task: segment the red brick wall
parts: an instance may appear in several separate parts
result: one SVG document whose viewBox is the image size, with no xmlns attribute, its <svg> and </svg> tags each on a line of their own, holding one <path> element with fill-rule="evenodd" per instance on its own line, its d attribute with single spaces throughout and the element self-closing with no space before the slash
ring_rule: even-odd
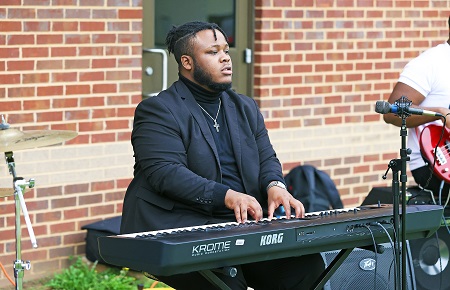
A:
<svg viewBox="0 0 450 290">
<path fill-rule="evenodd" d="M 32 261 L 32 270 L 25 273 L 26 280 L 67 266 L 67 256 L 83 254 L 85 231 L 79 230 L 83 225 L 120 214 L 123 195 L 132 175 L 132 151 L 129 142 L 134 108 L 141 98 L 141 38 L 142 13 L 140 0 L 3 0 L 0 9 L 0 111 L 11 125 L 21 130 L 44 129 L 77 131 L 79 136 L 61 145 L 14 152 L 19 177 L 36 178 L 36 188 L 24 194 L 39 247 L 33 250 L 22 218 L 23 259 Z M 375 101 L 386 99 L 406 62 L 427 48 L 448 39 L 447 19 L 450 13 L 450 3 L 446 1 L 389 1 L 255 0 L 254 98 L 260 103 L 273 142 L 286 172 L 296 164 L 311 163 L 327 171 L 335 181 L 346 206 L 357 205 L 373 186 L 390 184 L 380 179 L 390 159 L 398 157 L 399 138 L 397 129 L 384 124 L 373 110 Z M 14 252 L 14 205 L 12 197 L 0 198 L 0 261 L 11 275 Z M 10 187 L 12 180 L 5 165 L 0 168 L 0 187 Z M 0 286 L 9 284 L 2 273 L 0 277 Z"/>
<path fill-rule="evenodd" d="M 134 108 L 141 99 L 141 70 L 142 16 L 141 1 L 117 0 L 3 0 L 0 9 L 0 110 L 12 127 L 22 130 L 70 130 L 78 132 L 78 136 L 61 146 L 32 149 L 14 152 L 17 174 L 26 178 L 36 178 L 36 188 L 24 195 L 38 245 L 38 249 L 32 249 L 28 232 L 22 217 L 22 259 L 31 261 L 33 270 L 25 272 L 25 280 L 66 266 L 68 256 L 83 254 L 86 231 L 80 229 L 83 225 L 120 214 L 124 192 L 132 176 L 132 154 L 129 143 Z M 12 196 L 0 199 L 0 261 L 12 277 L 12 263 L 15 259 L 14 200 Z M 12 179 L 5 166 L 1 169 L 0 188 L 11 187 Z M 8 284 L 5 276 L 0 273 L 0 286 Z"/>
<path fill-rule="evenodd" d="M 286 172 L 297 165 L 305 163 L 313 164 L 329 173 L 337 185 L 345 206 L 359 205 L 372 187 L 390 185 L 391 174 L 385 182 L 381 177 L 386 170 L 389 159 L 398 158 L 401 141 L 398 128 L 384 124 L 381 115 L 374 112 L 375 101 L 387 99 L 404 65 L 422 51 L 445 41 L 449 38 L 448 18 L 450 14 L 450 1 L 419 1 L 277 0 L 256 0 L 255 19 L 255 97 L 259 102 L 275 147 Z"/>
</svg>

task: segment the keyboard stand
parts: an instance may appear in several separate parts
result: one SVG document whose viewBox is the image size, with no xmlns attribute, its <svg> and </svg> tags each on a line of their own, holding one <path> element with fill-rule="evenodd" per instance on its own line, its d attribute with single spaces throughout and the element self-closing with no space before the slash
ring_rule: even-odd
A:
<svg viewBox="0 0 450 290">
<path fill-rule="evenodd" d="M 225 290 L 231 290 L 231 288 L 230 288 L 220 279 L 210 270 L 201 270 L 203 271 L 199 271 L 201 275 L 205 277 L 211 284 L 216 286 L 218 289 Z"/>
<path fill-rule="evenodd" d="M 350 255 L 354 248 L 351 248 L 347 249 L 342 249 L 333 260 L 330 264 L 316 281 L 316 285 L 311 289 L 317 290 L 322 289 L 325 284 L 342 264 L 346 258 Z"/>
<path fill-rule="evenodd" d="M 346 249 L 342 249 L 333 260 L 330 264 L 316 281 L 312 289 L 317 290 L 323 289 L 323 288 L 326 283 L 332 276 L 342 264 L 354 249 L 355 248 L 350 248 Z M 205 277 L 211 284 L 222 290 L 232 290 L 227 285 L 212 272 L 213 270 L 203 270 L 199 271 L 201 275 Z"/>
</svg>

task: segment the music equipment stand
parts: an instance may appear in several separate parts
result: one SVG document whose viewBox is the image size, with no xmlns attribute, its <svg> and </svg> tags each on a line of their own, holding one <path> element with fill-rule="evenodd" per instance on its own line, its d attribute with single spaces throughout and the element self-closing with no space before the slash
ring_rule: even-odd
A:
<svg viewBox="0 0 450 290">
<path fill-rule="evenodd" d="M 406 140 L 407 134 L 406 118 L 410 116 L 408 109 L 412 103 L 407 97 L 401 95 L 401 98 L 394 103 L 399 107 L 399 111 L 395 114 L 402 118 L 400 130 L 401 142 L 400 159 L 394 159 L 390 161 L 386 173 L 381 177 L 385 179 L 390 168 L 392 171 L 392 182 L 393 204 L 394 232 L 395 272 L 394 278 L 395 280 L 395 289 L 405 289 L 406 285 L 406 278 L 407 274 L 406 269 L 406 257 L 407 253 L 406 236 L 406 194 L 407 172 L 407 161 L 410 160 L 409 155 L 412 151 L 406 146 L 407 142 Z M 400 214 L 399 210 L 400 206 L 400 196 L 401 194 L 402 208 L 402 212 L 401 225 L 400 222 Z M 401 235 L 401 239 L 399 241 L 398 235 Z M 401 191 L 399 185 L 400 181 L 401 183 Z M 401 254 L 401 264 L 400 261 L 400 252 Z M 401 249 L 400 246 L 400 241 L 401 240 Z"/>
<path fill-rule="evenodd" d="M 33 188 L 35 183 L 33 178 L 26 182 L 22 177 L 16 177 L 15 165 L 13 156 L 13 152 L 5 152 L 5 157 L 8 167 L 10 173 L 13 177 L 15 204 L 15 226 L 16 248 L 16 259 L 13 264 L 15 281 L 15 289 L 22 290 L 23 283 L 24 270 L 31 270 L 31 265 L 30 261 L 23 261 L 21 255 L 21 232 L 20 215 L 22 210 L 26 222 L 31 241 L 33 248 L 37 248 L 37 244 L 33 229 L 32 228 L 25 202 L 23 197 L 23 193 L 26 187 Z"/>
</svg>

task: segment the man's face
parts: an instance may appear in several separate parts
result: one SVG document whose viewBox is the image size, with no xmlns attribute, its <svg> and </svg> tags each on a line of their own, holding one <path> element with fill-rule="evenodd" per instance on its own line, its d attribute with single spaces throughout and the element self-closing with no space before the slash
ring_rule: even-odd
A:
<svg viewBox="0 0 450 290">
<path fill-rule="evenodd" d="M 193 69 L 192 74 L 194 81 L 203 87 L 211 91 L 222 91 L 231 88 L 232 78 L 232 64 L 229 52 L 229 46 L 223 34 L 216 30 L 217 41 L 215 39 L 212 30 L 204 30 L 197 33 L 194 42 Z"/>
</svg>

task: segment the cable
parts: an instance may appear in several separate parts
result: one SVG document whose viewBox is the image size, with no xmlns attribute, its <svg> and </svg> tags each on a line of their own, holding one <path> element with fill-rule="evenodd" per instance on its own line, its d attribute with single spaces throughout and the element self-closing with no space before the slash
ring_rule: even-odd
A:
<svg viewBox="0 0 450 290">
<path fill-rule="evenodd" d="M 8 279 L 13 286 L 15 286 L 15 283 L 10 277 L 7 273 L 2 263 L 0 261 L 0 266 L 7 279 Z"/>
<path fill-rule="evenodd" d="M 397 267 L 395 255 L 395 246 L 393 241 L 389 233 L 385 227 L 380 223 L 379 222 L 375 222 L 375 224 L 383 229 L 383 230 L 386 234 L 388 238 L 390 243 L 393 250 L 393 263 L 392 262 L 389 270 L 388 281 L 389 284 L 391 275 L 390 273 L 392 268 L 392 264 L 396 269 Z M 394 228 L 393 234 L 394 232 L 394 238 L 396 238 L 396 233 Z M 397 277 L 397 279 L 400 279 L 400 277 Z M 391 226 L 393 226 L 391 222 Z M 395 271 L 394 274 L 396 274 Z M 403 248 L 402 250 L 404 250 Z"/>
<path fill-rule="evenodd" d="M 445 203 L 443 207 L 446 208 L 449 202 L 450 198 L 450 187 L 449 190 L 447 194 L 447 198 Z"/>
<path fill-rule="evenodd" d="M 428 187 L 429 184 L 432 178 L 436 163 L 437 155 L 436 157 L 437 151 L 437 149 L 443 138 L 445 130 L 446 118 L 449 114 L 448 114 L 443 117 L 443 119 L 444 119 L 440 137 L 434 149 L 434 158 L 432 165 L 430 169 L 430 176 L 429 176 L 425 185 L 424 188 Z"/>
<path fill-rule="evenodd" d="M 442 193 L 443 187 L 445 183 L 443 179 L 440 184 L 439 191 L 439 200 L 438 198 L 439 202 L 439 205 L 442 205 Z"/>
<path fill-rule="evenodd" d="M 376 285 L 377 283 L 377 278 L 378 260 L 378 255 L 377 246 L 375 241 L 373 232 L 372 231 L 369 226 L 365 224 L 364 227 L 366 227 L 369 231 L 371 235 L 373 243 L 375 256 L 375 264 L 374 281 L 374 288 L 372 289 L 377 289 Z"/>
</svg>

